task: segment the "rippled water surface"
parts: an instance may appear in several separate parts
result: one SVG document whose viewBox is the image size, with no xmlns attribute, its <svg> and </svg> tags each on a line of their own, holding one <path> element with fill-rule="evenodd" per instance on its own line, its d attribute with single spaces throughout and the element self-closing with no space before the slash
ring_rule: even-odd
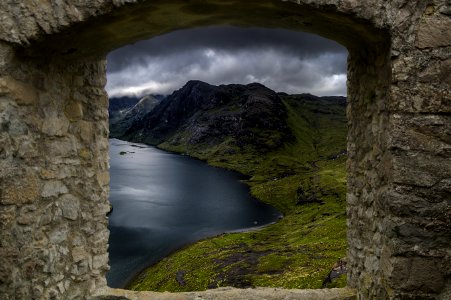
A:
<svg viewBox="0 0 451 300">
<path fill-rule="evenodd" d="M 114 208 L 109 217 L 110 238 L 109 242 L 110 270 L 107 277 L 109 287 L 122 287 L 135 275 L 144 268 L 156 262 L 175 250 L 191 242 L 228 231 L 243 229 L 267 224 L 276 220 L 281 215 L 275 209 L 252 198 L 246 185 L 240 182 L 240 174 L 209 166 L 205 163 L 185 156 L 169 153 L 149 146 L 110 139 L 110 201 Z"/>
</svg>

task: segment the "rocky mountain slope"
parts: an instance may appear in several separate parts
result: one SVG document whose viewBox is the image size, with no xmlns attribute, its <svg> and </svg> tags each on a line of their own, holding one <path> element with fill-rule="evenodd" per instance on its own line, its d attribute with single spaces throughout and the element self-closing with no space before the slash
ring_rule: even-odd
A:
<svg viewBox="0 0 451 300">
<path fill-rule="evenodd" d="M 109 117 L 110 137 L 121 137 L 135 122 L 138 123 L 161 102 L 164 96 L 156 95 L 148 95 L 141 98 L 129 97 L 111 98 L 109 106 Z"/>
<path fill-rule="evenodd" d="M 155 107 L 153 111 L 142 118 L 137 118 L 121 138 L 128 140 L 158 145 L 164 142 L 172 147 L 207 148 L 221 146 L 226 151 L 234 151 L 235 146 L 240 149 L 251 147 L 260 151 L 266 151 L 276 148 L 290 138 L 290 131 L 286 121 L 287 113 L 280 97 L 273 91 L 260 84 L 255 83 L 247 85 L 227 85 L 215 86 L 199 81 L 189 81 L 186 85 L 166 98 Z"/>
<path fill-rule="evenodd" d="M 122 97 L 113 97 L 109 99 L 109 109 L 108 107 L 109 115 L 109 119 L 111 125 L 111 121 L 115 122 L 122 114 L 122 112 L 129 109 L 135 105 L 139 102 L 139 98 L 135 97 L 124 96 Z"/>
</svg>

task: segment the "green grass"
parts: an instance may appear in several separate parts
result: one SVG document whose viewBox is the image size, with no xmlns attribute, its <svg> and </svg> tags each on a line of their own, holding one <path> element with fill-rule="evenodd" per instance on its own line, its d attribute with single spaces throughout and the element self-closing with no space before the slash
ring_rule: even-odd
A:
<svg viewBox="0 0 451 300">
<path fill-rule="evenodd" d="M 171 291 L 192 291 L 224 286 L 235 286 L 239 287 L 258 286 L 293 288 L 320 288 L 324 279 L 338 259 L 345 257 L 346 249 L 346 230 L 345 197 L 346 189 L 345 156 L 334 157 L 345 148 L 346 122 L 343 108 L 333 105 L 323 107 L 333 112 L 328 114 L 315 113 L 312 109 L 318 106 L 308 102 L 302 102 L 292 97 L 286 97 L 284 101 L 288 114 L 288 123 L 296 139 L 273 152 L 261 153 L 251 148 L 242 150 L 235 148 L 232 140 L 226 140 L 216 146 L 160 144 L 161 148 L 184 153 L 207 161 L 209 164 L 234 170 L 250 176 L 246 182 L 253 196 L 264 202 L 272 205 L 284 214 L 284 218 L 274 224 L 253 232 L 225 234 L 197 242 L 178 251 L 141 273 L 127 288 L 136 290 Z M 323 202 L 297 205 L 297 189 L 302 189 L 306 195 L 314 195 Z M 183 272 L 186 284 L 182 285 L 176 279 L 177 272 Z M 343 276 L 333 285 L 339 287 L 347 285 Z"/>
</svg>

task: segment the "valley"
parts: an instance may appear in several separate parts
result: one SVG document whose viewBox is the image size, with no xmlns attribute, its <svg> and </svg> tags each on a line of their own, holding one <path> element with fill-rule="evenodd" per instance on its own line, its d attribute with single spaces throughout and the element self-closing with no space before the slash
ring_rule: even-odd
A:
<svg viewBox="0 0 451 300">
<path fill-rule="evenodd" d="M 144 114 L 121 123 L 120 118 L 110 124 L 111 137 L 154 145 L 162 149 L 185 154 L 206 161 L 210 165 L 237 171 L 247 176 L 245 182 L 249 187 L 253 196 L 283 213 L 284 217 L 275 224 L 256 231 L 225 234 L 195 243 L 172 254 L 143 272 L 130 283 L 129 288 L 134 290 L 183 291 L 203 290 L 223 286 L 247 287 L 258 286 L 269 286 L 291 288 L 322 288 L 324 280 L 336 262 L 346 256 L 346 218 L 345 205 L 346 183 L 346 99 L 342 97 L 317 97 L 309 94 L 291 95 L 275 92 L 259 84 L 218 86 L 213 86 L 197 81 L 190 81 L 181 89 L 161 100 Z M 345 276 L 341 276 L 329 286 L 345 286 Z M 128 106 L 128 110 L 137 105 L 137 101 Z"/>
</svg>

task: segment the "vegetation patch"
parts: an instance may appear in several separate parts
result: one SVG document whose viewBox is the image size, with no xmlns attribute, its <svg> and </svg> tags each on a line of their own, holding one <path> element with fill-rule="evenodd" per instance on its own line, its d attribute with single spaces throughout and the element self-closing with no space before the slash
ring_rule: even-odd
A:
<svg viewBox="0 0 451 300">
<path fill-rule="evenodd" d="M 212 165 L 237 171 L 248 176 L 247 183 L 253 196 L 273 206 L 283 213 L 284 217 L 276 223 L 256 231 L 224 234 L 197 242 L 178 251 L 142 272 L 127 288 L 137 290 L 170 291 L 174 292 L 202 290 L 225 286 L 246 287 L 263 286 L 293 288 L 321 288 L 325 279 L 336 262 L 346 256 L 346 219 L 345 206 L 346 178 L 345 167 L 346 121 L 344 105 L 331 101 L 310 99 L 303 96 L 283 96 L 283 103 L 287 112 L 287 123 L 293 135 L 292 139 L 272 151 L 262 152 L 252 147 L 239 147 L 235 140 L 229 138 L 212 147 L 206 144 L 173 143 L 165 142 L 158 146 L 164 149 L 184 153 L 205 160 Z M 341 276 L 332 285 L 338 287 L 346 286 L 345 276 Z"/>
</svg>

